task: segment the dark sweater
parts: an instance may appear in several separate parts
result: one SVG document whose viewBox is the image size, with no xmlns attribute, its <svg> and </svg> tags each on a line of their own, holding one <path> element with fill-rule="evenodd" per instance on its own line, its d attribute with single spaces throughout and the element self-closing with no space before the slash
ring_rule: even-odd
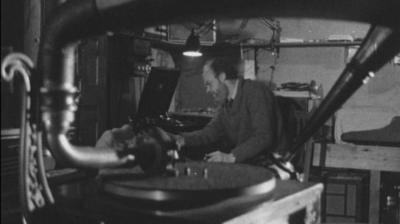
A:
<svg viewBox="0 0 400 224">
<path fill-rule="evenodd" d="M 234 154 L 237 162 L 244 162 L 254 158 L 259 155 L 264 155 L 268 153 L 275 152 L 282 153 L 286 146 L 285 136 L 283 132 L 282 121 L 274 95 L 264 83 L 250 80 L 240 80 L 239 82 L 237 94 L 231 105 L 225 104 L 221 106 L 217 114 L 203 130 L 182 134 L 185 139 L 186 146 L 206 146 L 223 139 L 227 141 L 231 147 L 226 152 L 230 152 Z"/>
</svg>

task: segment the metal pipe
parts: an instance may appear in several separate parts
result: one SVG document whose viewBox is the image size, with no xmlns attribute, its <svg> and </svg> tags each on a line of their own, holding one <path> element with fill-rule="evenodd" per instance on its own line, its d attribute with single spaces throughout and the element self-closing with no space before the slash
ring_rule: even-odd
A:
<svg viewBox="0 0 400 224">
<path fill-rule="evenodd" d="M 393 10 L 398 4 L 398 0 L 388 0 L 384 2 L 377 0 L 336 0 L 320 2 L 313 0 L 304 0 L 300 1 L 292 0 L 217 0 L 204 0 L 200 1 L 196 0 L 96 0 L 96 4 L 102 16 L 107 19 L 108 27 L 111 28 L 136 28 L 144 25 L 165 24 L 184 20 L 200 18 L 215 18 L 238 17 L 246 18 L 253 17 L 295 17 L 331 18 L 345 20 L 354 20 L 390 26 L 398 25 L 398 16 Z"/>
<path fill-rule="evenodd" d="M 76 92 L 74 85 L 74 54 L 76 46 L 73 42 L 83 36 L 84 36 L 98 33 L 100 21 L 92 1 L 80 1 L 73 4 L 66 3 L 64 7 L 58 11 L 55 17 L 53 17 L 46 30 L 45 36 L 40 49 L 40 72 L 44 75 L 43 86 L 41 89 L 42 99 L 42 120 L 46 132 L 47 142 L 55 158 L 59 161 L 76 167 L 95 168 L 118 166 L 125 164 L 134 159 L 134 155 L 122 155 L 114 149 L 110 148 L 81 147 L 72 145 L 68 140 L 66 135 L 71 123 L 74 121 L 74 114 L 76 107 L 74 100 L 74 95 Z"/>
<path fill-rule="evenodd" d="M 116 30 L 138 28 L 156 24 L 174 22 L 185 19 L 202 18 L 218 18 L 222 15 L 227 16 L 245 17 L 254 16 L 283 16 L 318 17 L 344 19 L 352 19 L 362 21 L 371 21 L 389 26 L 397 26 L 399 20 L 397 14 L 393 12 L 398 0 L 389 0 L 384 2 L 377 0 L 371 0 L 367 2 L 363 0 L 338 0 L 320 3 L 312 0 L 299 1 L 295 0 L 268 1 L 264 0 L 237 0 L 227 1 L 205 0 L 201 1 L 193 0 L 72 0 L 63 4 L 49 20 L 44 33 L 39 52 L 39 71 L 43 76 L 41 92 L 42 98 L 41 106 L 42 116 L 47 138 L 47 142 L 56 159 L 60 160 L 79 167 L 104 167 L 121 165 L 133 159 L 132 155 L 122 155 L 110 148 L 98 149 L 91 147 L 80 147 L 71 145 L 66 137 L 66 133 L 74 119 L 74 112 L 76 108 L 73 97 L 76 90 L 73 84 L 73 52 L 75 48 L 74 42 L 83 38 L 103 33 L 108 30 Z M 326 113 L 321 113 L 325 116 L 318 115 L 313 125 L 307 133 L 311 133 L 320 122 L 325 119 Z M 349 66 L 345 71 L 350 75 L 344 75 L 342 79 L 354 76 L 361 72 Z M 323 110 L 328 110 L 333 107 L 326 103 Z M 376 14 L 377 10 L 384 15 Z M 331 99 L 335 102 L 335 96 Z M 344 95 L 341 99 L 347 98 Z"/>
<path fill-rule="evenodd" d="M 339 109 L 366 80 L 396 54 L 400 51 L 400 30 L 393 30 L 387 27 L 373 26 L 370 29 L 365 39 L 357 53 L 347 65 L 341 75 L 312 116 L 293 146 L 290 148 L 289 153 L 286 157 L 285 161 L 290 161 L 299 152 L 298 148 L 302 146 L 318 129 L 320 127 Z"/>
<path fill-rule="evenodd" d="M 118 166 L 122 165 L 134 159 L 133 155 L 127 155 L 121 156 L 121 154 L 115 150 L 110 148 L 81 147 L 71 145 L 66 136 L 69 129 L 70 125 L 74 120 L 74 113 L 76 109 L 74 99 L 75 87 L 73 86 L 74 68 L 74 53 L 76 46 L 75 44 L 71 44 L 63 49 L 62 56 L 62 65 L 61 67 L 63 76 L 62 81 L 59 85 L 50 85 L 49 88 L 43 88 L 41 91 L 44 97 L 44 104 L 42 118 L 46 132 L 47 142 L 55 157 L 71 165 L 78 167 L 87 167 L 96 168 Z"/>
</svg>

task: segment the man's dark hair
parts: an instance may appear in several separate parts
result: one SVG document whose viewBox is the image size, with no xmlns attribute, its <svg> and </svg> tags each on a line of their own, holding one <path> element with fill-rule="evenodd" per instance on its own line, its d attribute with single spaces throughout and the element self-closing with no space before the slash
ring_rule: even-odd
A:
<svg viewBox="0 0 400 224">
<path fill-rule="evenodd" d="M 210 66 L 214 71 L 216 74 L 217 75 L 218 75 L 223 72 L 225 72 L 226 76 L 226 79 L 237 79 L 239 75 L 237 74 L 239 73 L 238 70 L 239 61 L 237 59 L 230 57 L 217 57 L 213 59 L 212 60 Z"/>
</svg>

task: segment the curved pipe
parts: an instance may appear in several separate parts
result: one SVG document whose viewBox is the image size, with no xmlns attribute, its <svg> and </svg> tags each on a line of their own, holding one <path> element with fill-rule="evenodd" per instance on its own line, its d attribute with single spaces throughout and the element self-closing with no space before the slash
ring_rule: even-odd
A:
<svg viewBox="0 0 400 224">
<path fill-rule="evenodd" d="M 101 148 L 73 146 L 68 140 L 66 136 L 71 124 L 74 120 L 74 114 L 76 107 L 74 100 L 74 95 L 76 92 L 74 85 L 74 54 L 76 46 L 75 41 L 82 37 L 99 33 L 102 29 L 100 27 L 101 21 L 93 1 L 83 0 L 64 4 L 55 14 L 55 17 L 51 18 L 46 30 L 40 49 L 39 62 L 39 71 L 44 75 L 43 86 L 40 90 L 42 97 L 42 119 L 46 133 L 47 143 L 55 158 L 59 161 L 76 167 L 93 168 L 109 167 L 122 165 L 134 159 L 134 155 L 122 155 L 115 150 L 110 148 Z"/>
<path fill-rule="evenodd" d="M 339 0 L 325 1 L 305 0 L 301 1 L 295 0 L 232 0 L 228 1 L 224 0 L 169 0 L 73 0 L 63 4 L 55 13 L 46 27 L 39 51 L 39 72 L 43 74 L 43 86 L 40 91 L 42 96 L 42 120 L 46 131 L 47 141 L 56 159 L 60 160 L 79 167 L 102 167 L 122 165 L 133 159 L 133 155 L 121 155 L 111 148 L 98 149 L 91 147 L 80 147 L 71 145 L 66 138 L 66 133 L 74 119 L 74 112 L 76 108 L 73 98 L 76 90 L 73 84 L 74 73 L 73 69 L 75 42 L 82 38 L 103 33 L 108 29 L 113 30 L 142 27 L 156 24 L 174 22 L 179 20 L 193 18 L 217 18 L 222 14 L 226 16 L 246 17 L 253 16 L 268 16 L 317 17 L 344 19 L 349 19 L 376 23 L 388 26 L 398 26 L 398 17 L 392 9 L 397 5 L 397 0 L 389 0 L 384 2 L 379 0 Z"/>
</svg>

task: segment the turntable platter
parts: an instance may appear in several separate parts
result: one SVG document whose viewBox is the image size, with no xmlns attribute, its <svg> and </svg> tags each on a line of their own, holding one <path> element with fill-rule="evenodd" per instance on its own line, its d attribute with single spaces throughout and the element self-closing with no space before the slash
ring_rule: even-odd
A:
<svg viewBox="0 0 400 224">
<path fill-rule="evenodd" d="M 136 199 L 155 202 L 193 201 L 200 202 L 204 202 L 219 201 L 231 198 L 240 197 L 259 196 L 268 194 L 272 192 L 276 183 L 273 174 L 264 168 L 241 164 L 214 163 L 198 162 L 188 162 L 184 163 L 175 163 L 175 173 L 156 176 L 147 176 L 141 169 L 137 167 L 129 169 L 117 169 L 103 170 L 100 175 L 101 183 L 101 189 L 108 194 L 130 199 Z"/>
</svg>

